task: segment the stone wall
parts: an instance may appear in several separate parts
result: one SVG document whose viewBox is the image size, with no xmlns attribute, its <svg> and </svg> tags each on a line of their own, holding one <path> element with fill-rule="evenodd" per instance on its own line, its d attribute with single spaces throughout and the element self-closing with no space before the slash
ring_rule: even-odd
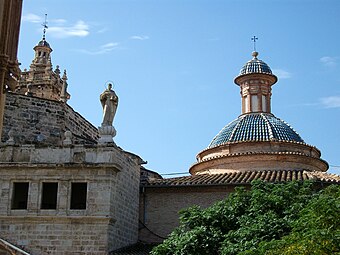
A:
<svg viewBox="0 0 340 255">
<path fill-rule="evenodd" d="M 161 241 L 179 225 L 179 211 L 194 205 L 198 205 L 205 208 L 211 205 L 215 202 L 223 199 L 227 197 L 228 193 L 234 191 L 234 186 L 222 186 L 208 187 L 210 186 L 192 187 L 161 187 L 157 188 L 151 187 L 143 187 L 140 196 L 140 219 L 142 223 L 139 234 L 139 239 L 143 242 L 156 243 Z"/>
<path fill-rule="evenodd" d="M 0 228 L 1 238 L 21 247 L 33 254 L 94 254 L 98 255 L 107 254 L 111 251 L 137 242 L 138 236 L 139 171 L 141 159 L 136 155 L 123 151 L 115 146 L 75 146 L 40 148 L 32 146 L 6 146 L 0 147 L 0 186 Z M 73 182 L 80 182 L 87 183 L 87 192 L 86 209 L 70 209 L 71 187 Z M 42 193 L 43 182 L 58 182 L 57 209 L 41 209 Z M 27 209 L 15 209 L 11 207 L 14 183 L 19 182 L 29 182 L 29 188 Z"/>
<path fill-rule="evenodd" d="M 74 219 L 70 217 L 17 217 L 0 217 L 0 229 L 5 238 L 20 247 L 24 247 L 31 254 L 86 254 L 107 254 L 107 245 L 108 219 L 97 217 L 92 218 L 86 217 L 78 217 Z"/>
<path fill-rule="evenodd" d="M 110 201 L 110 210 L 113 214 L 115 218 L 115 225 L 111 225 L 109 228 L 109 250 L 111 251 L 128 245 L 135 244 L 138 240 L 138 220 L 139 198 L 140 169 L 141 159 L 133 154 L 127 152 L 123 152 L 124 157 L 116 158 L 113 160 L 121 166 L 121 171 L 117 174 L 116 178 L 112 184 L 113 189 Z"/>
<path fill-rule="evenodd" d="M 80 144 L 95 144 L 98 137 L 98 132 L 96 127 L 95 127 L 78 113 L 73 110 L 70 106 L 62 102 L 16 94 L 14 93 L 7 93 L 6 98 L 6 103 L 4 117 L 4 125 L 2 137 L 2 143 L 9 139 L 8 132 L 12 130 L 16 144 L 22 144 L 57 145 L 61 145 L 64 138 L 64 133 L 67 129 L 72 132 L 74 137 L 74 142 Z"/>
<path fill-rule="evenodd" d="M 72 109 L 69 105 L 65 104 L 62 105 L 65 107 L 65 131 L 68 130 L 72 132 L 74 139 L 75 143 L 82 144 L 87 144 L 85 143 L 91 144 L 95 143 L 98 139 L 98 131 L 96 127 L 94 126 L 77 112 Z"/>
</svg>

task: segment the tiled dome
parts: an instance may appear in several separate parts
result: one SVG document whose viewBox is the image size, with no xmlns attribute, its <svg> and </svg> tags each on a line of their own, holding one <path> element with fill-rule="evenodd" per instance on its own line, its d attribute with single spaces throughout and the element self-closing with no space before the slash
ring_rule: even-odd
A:
<svg viewBox="0 0 340 255">
<path fill-rule="evenodd" d="M 249 60 L 242 68 L 240 71 L 239 76 L 252 73 L 273 74 L 270 68 L 266 63 L 261 60 L 257 59 L 258 53 L 259 52 L 254 52 L 252 53 L 253 59 Z"/>
<path fill-rule="evenodd" d="M 292 141 L 305 143 L 300 136 L 295 130 L 286 123 L 272 114 L 268 113 L 252 113 L 250 114 L 245 114 L 238 117 L 238 118 L 227 125 L 216 135 L 208 147 L 211 148 L 226 143 L 231 142 L 254 141 Z"/>
</svg>

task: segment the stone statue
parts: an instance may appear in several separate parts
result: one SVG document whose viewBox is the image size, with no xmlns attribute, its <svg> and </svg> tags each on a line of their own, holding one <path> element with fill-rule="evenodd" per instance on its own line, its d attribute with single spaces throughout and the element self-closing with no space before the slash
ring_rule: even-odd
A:
<svg viewBox="0 0 340 255">
<path fill-rule="evenodd" d="M 118 104 L 118 98 L 116 94 L 112 89 L 112 85 L 110 82 L 107 89 L 100 95 L 100 101 L 102 105 L 103 109 L 103 118 L 102 127 L 107 126 L 112 126 L 113 120 L 115 116 Z"/>
</svg>

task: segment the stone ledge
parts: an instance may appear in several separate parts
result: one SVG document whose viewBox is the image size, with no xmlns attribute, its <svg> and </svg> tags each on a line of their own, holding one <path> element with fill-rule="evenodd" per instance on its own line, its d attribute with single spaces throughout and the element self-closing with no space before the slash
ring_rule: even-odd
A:
<svg viewBox="0 0 340 255">
<path fill-rule="evenodd" d="M 81 163 L 70 163 L 60 164 L 50 163 L 52 164 L 47 163 L 43 163 L 39 164 L 40 163 L 20 162 L 0 162 L 0 168 L 20 168 L 39 169 L 43 169 L 41 168 L 48 169 L 75 169 L 79 170 L 79 168 L 82 169 L 92 168 L 97 169 L 104 169 L 102 170 L 111 169 L 117 171 L 115 172 L 119 172 L 123 169 L 120 165 L 113 163 L 85 163 L 87 164 Z"/>
<path fill-rule="evenodd" d="M 77 224 L 78 223 L 84 224 L 85 223 L 92 224 L 96 224 L 99 222 L 107 224 L 112 224 L 116 222 L 116 219 L 108 217 L 102 216 L 31 216 L 27 215 L 23 216 L 12 216 L 14 215 L 9 216 L 5 215 L 7 216 L 0 216 L 0 221 L 5 221 L 10 224 L 13 224 L 12 220 L 15 221 L 15 224 L 20 224 L 24 222 L 25 224 L 30 223 L 48 224 L 65 223 Z"/>
</svg>

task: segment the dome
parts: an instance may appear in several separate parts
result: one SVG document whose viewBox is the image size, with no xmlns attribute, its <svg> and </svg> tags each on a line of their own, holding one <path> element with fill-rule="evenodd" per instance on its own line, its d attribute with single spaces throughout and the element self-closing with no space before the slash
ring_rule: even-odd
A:
<svg viewBox="0 0 340 255">
<path fill-rule="evenodd" d="M 291 141 L 304 143 L 303 139 L 300 136 L 295 130 L 286 123 L 272 114 L 268 113 L 253 113 L 249 114 L 245 114 L 238 117 L 238 118 L 227 125 L 216 135 L 208 147 L 209 148 L 215 147 L 225 143 L 232 142 L 257 141 Z"/>
<path fill-rule="evenodd" d="M 244 65 L 240 71 L 239 76 L 247 74 L 255 73 L 270 74 L 272 75 L 272 72 L 270 68 L 266 63 L 261 60 L 257 59 L 258 53 L 259 52 L 254 52 L 252 53 L 253 59 L 250 60 Z"/>
<path fill-rule="evenodd" d="M 38 46 L 43 46 L 50 47 L 49 43 L 45 40 L 44 39 L 40 41 L 39 42 L 37 45 Z"/>
</svg>

